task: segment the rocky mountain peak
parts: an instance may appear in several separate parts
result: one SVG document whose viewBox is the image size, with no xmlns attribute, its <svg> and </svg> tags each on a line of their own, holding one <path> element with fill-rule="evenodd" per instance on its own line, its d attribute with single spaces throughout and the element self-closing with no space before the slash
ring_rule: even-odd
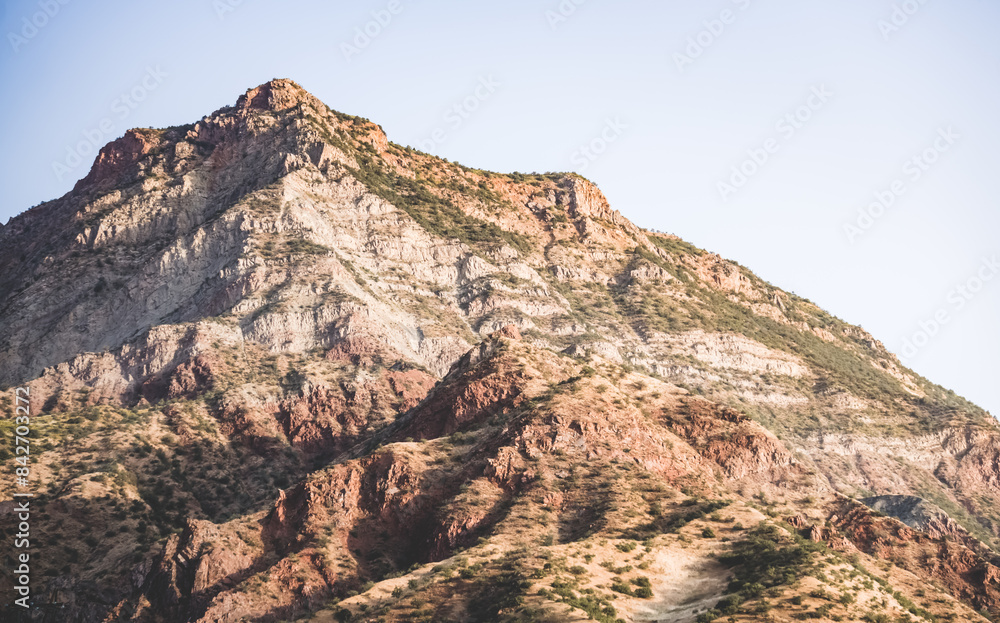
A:
<svg viewBox="0 0 1000 623">
<path fill-rule="evenodd" d="M 265 110 L 276 112 L 293 108 L 304 102 L 315 104 L 319 101 L 294 81 L 287 79 L 274 79 L 257 87 L 248 90 L 244 95 L 240 96 L 236 104 L 236 109 L 243 112 L 253 110 Z"/>
<path fill-rule="evenodd" d="M 105 147 L 75 192 L 20 215 L 0 231 L 0 385 L 29 387 L 40 455 L 35 466 L 40 545 L 37 592 L 59 621 L 217 622 L 239 620 L 270 623 L 325 609 L 319 621 L 705 621 L 724 611 L 747 621 L 770 609 L 776 619 L 869 620 L 876 609 L 899 621 L 926 608 L 929 620 L 982 621 L 978 609 L 1000 616 L 1000 576 L 992 549 L 1000 540 L 1000 429 L 983 411 L 901 366 L 875 338 L 737 265 L 673 236 L 642 230 L 614 209 L 596 185 L 572 173 L 501 174 L 468 167 L 390 142 L 377 123 L 333 111 L 290 80 L 272 80 L 189 126 L 133 130 Z M 9 436 L 14 409 L 0 405 L 0 431 Z M 0 492 L 0 520 L 14 505 Z"/>
<path fill-rule="evenodd" d="M 101 149 L 93 164 L 90 173 L 76 184 L 74 190 L 78 190 L 94 185 L 116 180 L 122 176 L 141 159 L 161 145 L 162 141 L 162 133 L 156 130 L 135 128 L 128 130 L 123 137 L 109 143 Z"/>
</svg>

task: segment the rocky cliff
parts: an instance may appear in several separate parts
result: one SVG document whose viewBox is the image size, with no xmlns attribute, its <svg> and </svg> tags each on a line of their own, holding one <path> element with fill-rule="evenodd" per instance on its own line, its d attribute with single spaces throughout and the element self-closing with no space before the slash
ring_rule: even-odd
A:
<svg viewBox="0 0 1000 623">
<path fill-rule="evenodd" d="M 188 127 L 133 130 L 101 150 L 89 174 L 68 195 L 18 215 L 0 233 L 0 384 L 30 387 L 35 418 L 39 549 L 32 621 L 275 621 L 307 616 L 323 621 L 555 621 L 862 620 L 979 620 L 1000 615 L 994 548 L 1000 537 L 1000 432 L 989 414 L 904 368 L 875 338 L 722 258 L 673 237 L 640 229 L 611 208 L 598 187 L 574 174 L 499 174 L 469 168 L 391 143 L 377 124 L 331 110 L 290 80 L 274 80 Z M 0 527 L 9 533 L 11 504 L 0 502 Z M 9 403 L 0 426 L 11 427 Z"/>
</svg>

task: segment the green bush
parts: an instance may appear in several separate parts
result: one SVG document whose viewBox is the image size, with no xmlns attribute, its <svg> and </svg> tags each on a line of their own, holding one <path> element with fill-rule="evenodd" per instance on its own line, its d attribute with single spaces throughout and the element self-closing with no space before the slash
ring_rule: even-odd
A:
<svg viewBox="0 0 1000 623">
<path fill-rule="evenodd" d="M 721 616 L 723 614 L 717 610 L 713 609 L 700 614 L 698 616 L 696 620 L 697 623 L 711 623 Z"/>
<path fill-rule="evenodd" d="M 615 578 L 612 583 L 610 587 L 612 591 L 628 596 L 633 596 L 634 594 L 631 587 L 620 578 Z"/>
<path fill-rule="evenodd" d="M 729 595 L 721 600 L 716 604 L 715 609 L 726 615 L 731 615 L 737 613 L 744 600 L 740 595 Z"/>
<path fill-rule="evenodd" d="M 790 584 L 803 575 L 810 562 L 812 553 L 824 550 L 822 544 L 807 542 L 785 544 L 780 530 L 772 524 L 762 524 L 749 532 L 746 540 L 735 543 L 731 553 L 720 557 L 720 562 L 737 568 L 734 579 L 730 585 L 731 590 L 739 591 L 748 585 L 762 586 L 766 588 L 781 585 Z"/>
</svg>

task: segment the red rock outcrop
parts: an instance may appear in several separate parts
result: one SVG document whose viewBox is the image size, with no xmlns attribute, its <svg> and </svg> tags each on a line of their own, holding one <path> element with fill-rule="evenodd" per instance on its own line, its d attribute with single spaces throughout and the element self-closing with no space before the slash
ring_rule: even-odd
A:
<svg viewBox="0 0 1000 623">
<path fill-rule="evenodd" d="M 995 565 L 981 554 L 948 536 L 936 538 L 910 528 L 894 518 L 876 515 L 864 505 L 852 500 L 844 500 L 833 507 L 829 523 L 835 532 L 814 527 L 822 539 L 834 543 L 832 535 L 841 535 L 860 551 L 891 561 L 922 578 L 945 585 L 951 593 L 973 604 L 979 609 L 1000 612 L 1000 584 Z"/>
<path fill-rule="evenodd" d="M 673 430 L 690 443 L 702 455 L 720 465 L 728 478 L 737 480 L 786 468 L 792 464 L 792 455 L 772 433 L 744 415 L 733 410 L 701 400 L 685 400 L 676 410 L 665 412 L 664 417 Z"/>
<path fill-rule="evenodd" d="M 161 133 L 155 130 L 143 129 L 129 129 L 123 137 L 112 142 L 101 149 L 88 175 L 79 181 L 76 185 L 75 190 L 80 190 L 92 186 L 116 181 L 128 173 L 145 156 L 151 153 L 161 145 Z"/>
</svg>

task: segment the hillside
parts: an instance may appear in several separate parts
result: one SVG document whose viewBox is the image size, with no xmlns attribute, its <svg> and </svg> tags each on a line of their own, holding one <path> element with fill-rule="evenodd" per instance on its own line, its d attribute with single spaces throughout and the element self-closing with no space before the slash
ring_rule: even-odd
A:
<svg viewBox="0 0 1000 623">
<path fill-rule="evenodd" d="M 68 195 L 22 213 L 0 231 L 0 385 L 30 387 L 33 413 L 36 556 L 33 618 L 12 607 L 0 612 L 5 621 L 497 621 L 975 621 L 1000 618 L 1000 431 L 991 415 L 905 368 L 876 338 L 727 260 L 670 236 L 641 229 L 613 210 L 596 185 L 574 174 L 500 174 L 472 169 L 391 143 L 376 123 L 335 112 L 289 80 L 274 80 L 188 127 L 133 130 L 102 149 L 89 174 Z M 1 492 L 0 525 L 5 541 L 15 532 L 10 493 Z M 15 408 L 5 400 L 0 428 L 10 439 Z M 6 483 L 13 464 L 7 448 L 0 449 Z"/>
</svg>

